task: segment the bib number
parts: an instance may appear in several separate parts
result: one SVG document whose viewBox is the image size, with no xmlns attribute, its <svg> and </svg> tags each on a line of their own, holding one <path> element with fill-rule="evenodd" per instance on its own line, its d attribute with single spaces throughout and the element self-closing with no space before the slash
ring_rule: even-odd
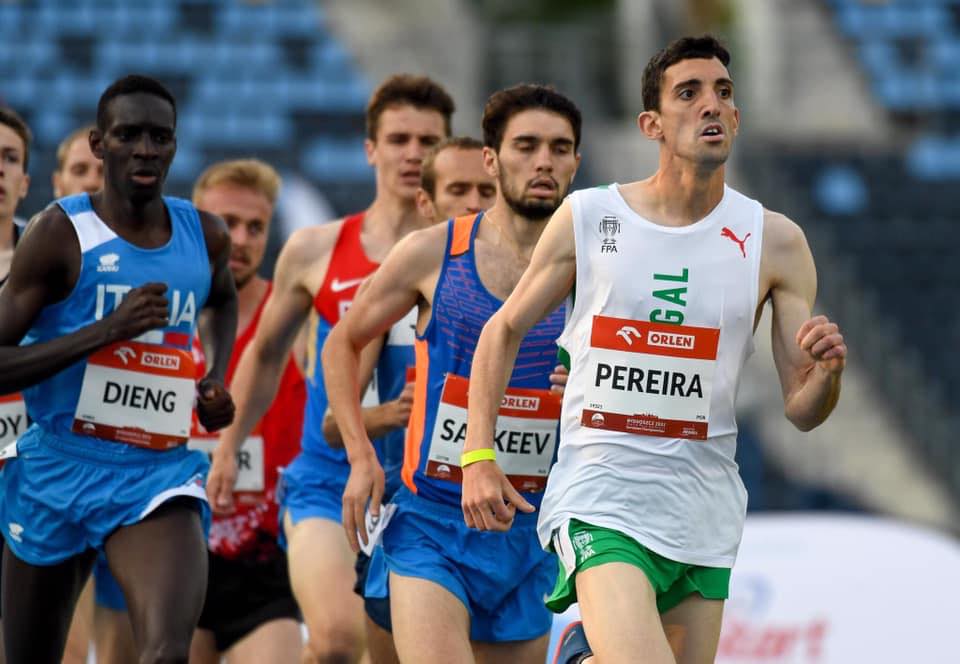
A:
<svg viewBox="0 0 960 664">
<path fill-rule="evenodd" d="M 708 434 L 710 399 L 720 334 L 720 329 L 655 323 L 600 316 L 594 316 L 586 379 L 585 402 L 580 423 L 586 427 L 659 437 L 706 440 Z"/>
<path fill-rule="evenodd" d="M 236 492 L 264 493 L 265 486 L 264 439 L 258 435 L 251 435 L 244 442 L 237 452 L 236 457 L 238 473 L 235 488 Z M 218 442 L 218 437 L 199 437 L 195 435 L 189 439 L 188 448 L 201 451 L 211 456 Z"/>
<path fill-rule="evenodd" d="M 110 344 L 91 355 L 87 362 L 72 429 L 76 433 L 157 449 L 166 449 L 186 443 L 189 437 L 195 390 L 195 367 L 192 355 L 189 351 L 131 341 Z"/>
<path fill-rule="evenodd" d="M 548 390 L 508 388 L 501 403 L 495 429 L 495 446 L 498 464 L 518 491 L 539 492 L 544 490 L 556 447 L 561 403 L 561 396 Z M 449 373 L 446 378 L 437 412 L 426 469 L 426 476 L 458 482 L 462 482 L 462 473 L 459 463 L 466 434 L 468 379 Z"/>
<path fill-rule="evenodd" d="M 10 444 L 26 431 L 28 423 L 27 415 L 24 401 L 19 393 L 0 396 L 0 447 Z"/>
</svg>

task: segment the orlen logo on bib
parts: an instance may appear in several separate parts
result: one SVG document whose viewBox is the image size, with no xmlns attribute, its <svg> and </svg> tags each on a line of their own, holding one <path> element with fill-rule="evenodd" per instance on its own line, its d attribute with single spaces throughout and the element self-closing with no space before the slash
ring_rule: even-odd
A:
<svg viewBox="0 0 960 664">
<path fill-rule="evenodd" d="M 143 352 L 141 359 L 141 364 L 146 367 L 154 367 L 171 370 L 179 370 L 180 364 L 180 358 L 176 355 L 169 355 L 161 353 L 147 352 Z"/>
<path fill-rule="evenodd" d="M 540 401 L 539 397 L 522 396 L 512 395 L 505 395 L 502 400 L 501 404 L 501 408 L 506 408 L 524 411 L 537 411 L 540 405 Z"/>
<path fill-rule="evenodd" d="M 652 331 L 647 334 L 647 343 L 651 346 L 655 346 L 667 348 L 687 349 L 692 350 L 695 344 L 695 336 L 691 335 L 659 332 Z"/>
</svg>

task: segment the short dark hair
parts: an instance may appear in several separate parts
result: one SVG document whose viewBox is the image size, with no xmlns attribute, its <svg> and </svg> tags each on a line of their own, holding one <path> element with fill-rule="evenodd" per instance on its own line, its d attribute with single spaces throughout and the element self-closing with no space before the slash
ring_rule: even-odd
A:
<svg viewBox="0 0 960 664">
<path fill-rule="evenodd" d="M 381 114 L 390 107 L 409 105 L 421 110 L 435 110 L 443 116 L 445 137 L 450 135 L 451 117 L 455 109 L 455 104 L 451 96 L 442 86 L 426 76 L 417 76 L 409 74 L 396 74 L 386 79 L 372 94 L 366 109 L 366 132 L 369 139 L 375 142 Z"/>
<path fill-rule="evenodd" d="M 176 103 L 172 94 L 162 83 L 155 79 L 144 75 L 132 74 L 123 77 L 115 81 L 103 92 L 98 102 L 96 120 L 97 126 L 101 131 L 106 130 L 107 118 L 107 109 L 110 102 L 117 97 L 132 94 L 141 93 L 150 94 L 161 98 L 169 102 L 173 110 L 175 124 L 177 114 Z"/>
<path fill-rule="evenodd" d="M 523 111 L 540 109 L 556 113 L 565 117 L 570 123 L 573 129 L 575 150 L 579 148 L 581 135 L 582 119 L 581 112 L 573 101 L 557 91 L 551 86 L 524 83 L 500 90 L 491 95 L 485 106 L 482 120 L 483 140 L 485 146 L 499 152 L 507 123 L 515 115 Z"/>
<path fill-rule="evenodd" d="M 477 150 L 482 150 L 483 144 L 475 138 L 467 136 L 448 137 L 432 148 L 424 157 L 421 168 L 421 186 L 433 200 L 436 192 L 436 180 L 435 161 L 438 155 L 446 149 Z"/>
<path fill-rule="evenodd" d="M 642 100 L 645 111 L 660 111 L 661 88 L 665 70 L 671 66 L 683 60 L 692 59 L 708 59 L 717 58 L 725 67 L 729 65 L 730 59 L 730 53 L 718 39 L 711 35 L 707 34 L 699 37 L 686 36 L 675 40 L 653 56 L 645 67 L 642 78 Z"/>
<path fill-rule="evenodd" d="M 0 125 L 5 125 L 14 131 L 21 139 L 24 145 L 23 166 L 23 171 L 27 172 L 29 163 L 29 154 L 32 141 L 32 133 L 29 127 L 25 121 L 16 111 L 9 107 L 4 106 L 0 106 Z"/>
</svg>

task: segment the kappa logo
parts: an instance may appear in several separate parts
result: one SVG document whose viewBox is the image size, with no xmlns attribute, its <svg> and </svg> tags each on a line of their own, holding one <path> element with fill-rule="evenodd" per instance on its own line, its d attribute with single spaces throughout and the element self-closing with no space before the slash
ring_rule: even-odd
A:
<svg viewBox="0 0 960 664">
<path fill-rule="evenodd" d="M 599 224 L 599 231 L 604 236 L 601 247 L 601 253 L 618 253 L 615 236 L 621 232 L 621 223 L 617 216 L 611 215 L 604 215 Z"/>
<path fill-rule="evenodd" d="M 751 233 L 747 233 L 742 240 L 736 236 L 734 232 L 726 226 L 721 229 L 721 236 L 729 239 L 739 246 L 743 257 L 746 258 L 745 244 L 751 235 Z"/>
<path fill-rule="evenodd" d="M 119 255 L 115 253 L 101 255 L 99 258 L 99 263 L 97 267 L 98 272 L 119 272 Z"/>
<path fill-rule="evenodd" d="M 364 281 L 364 278 L 360 278 L 341 281 L 336 277 L 331 281 L 330 288 L 332 292 L 337 293 L 342 292 L 358 285 Z"/>
<path fill-rule="evenodd" d="M 629 326 L 625 325 L 616 332 L 616 335 L 621 337 L 630 347 L 633 343 L 633 338 L 639 339 L 642 338 L 642 334 L 638 329 L 633 326 Z"/>
<path fill-rule="evenodd" d="M 19 543 L 22 543 L 22 535 L 24 531 L 24 527 L 20 524 L 12 522 L 8 523 L 8 531 L 12 539 Z"/>
<path fill-rule="evenodd" d="M 132 347 L 123 346 L 113 351 L 114 355 L 116 355 L 123 363 L 126 366 L 131 358 L 136 359 L 137 355 L 136 351 Z"/>
</svg>

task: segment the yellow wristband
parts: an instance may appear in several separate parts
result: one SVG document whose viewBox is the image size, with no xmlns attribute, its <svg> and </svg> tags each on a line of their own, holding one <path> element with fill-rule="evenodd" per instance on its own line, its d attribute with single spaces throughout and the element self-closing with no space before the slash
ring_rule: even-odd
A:
<svg viewBox="0 0 960 664">
<path fill-rule="evenodd" d="M 462 469 L 469 465 L 481 461 L 496 461 L 496 454 L 494 449 L 490 448 L 484 448 L 467 452 L 462 454 L 460 460 L 460 465 Z"/>
</svg>

